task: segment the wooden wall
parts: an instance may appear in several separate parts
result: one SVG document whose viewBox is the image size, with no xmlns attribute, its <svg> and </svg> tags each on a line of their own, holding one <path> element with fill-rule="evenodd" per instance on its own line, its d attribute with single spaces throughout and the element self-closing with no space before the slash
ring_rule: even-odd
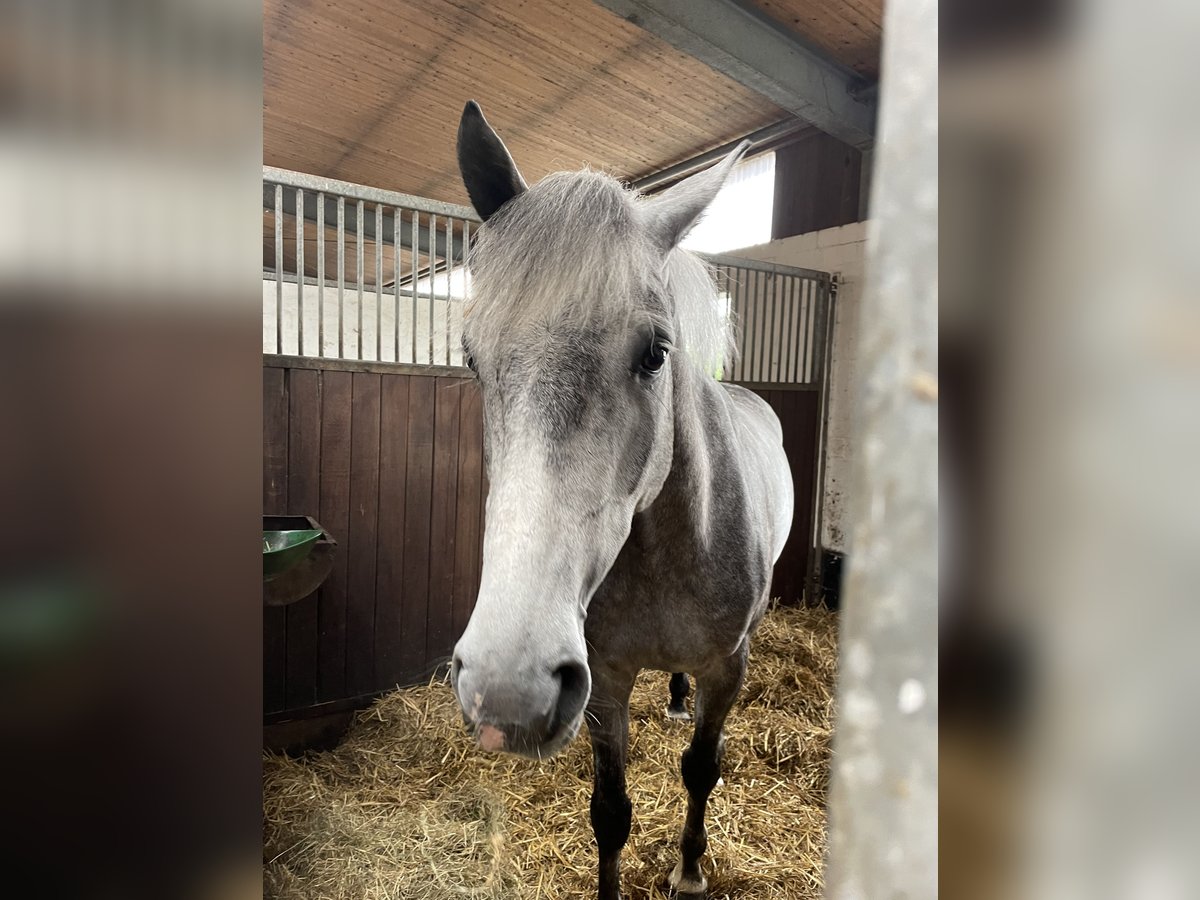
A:
<svg viewBox="0 0 1200 900">
<path fill-rule="evenodd" d="M 790 464 L 794 488 L 794 505 L 793 522 L 788 541 L 774 570 L 772 596 L 790 604 L 800 603 L 803 598 L 814 537 L 813 509 L 814 505 L 815 463 L 818 449 L 819 419 L 819 392 L 815 390 L 754 388 L 755 392 L 769 403 L 780 419 L 784 434 L 784 446 Z"/>
<path fill-rule="evenodd" d="M 285 608 L 264 608 L 264 707 L 269 722 L 352 707 L 393 686 L 422 682 L 449 654 L 466 625 L 478 589 L 487 484 L 483 465 L 481 400 L 477 382 L 450 369 L 265 356 L 263 405 L 264 427 L 263 514 L 311 515 L 330 531 L 339 544 L 335 567 L 320 591 Z M 791 538 L 776 569 L 773 592 L 789 603 L 801 600 L 808 565 L 819 396 L 816 391 L 779 389 L 755 387 L 780 415 L 796 488 L 796 509 Z"/>
<path fill-rule="evenodd" d="M 860 220 L 860 199 L 863 159 L 861 152 L 822 132 L 809 131 L 796 141 L 776 150 L 772 235 L 773 240 L 851 223 Z"/>
<path fill-rule="evenodd" d="M 320 369 L 264 365 L 264 514 L 305 514 L 314 516 L 339 542 L 337 561 L 329 578 L 317 593 L 285 608 L 264 608 L 264 707 L 268 714 L 347 702 L 397 685 L 423 680 L 450 653 L 469 616 L 478 586 L 486 488 L 482 454 L 482 415 L 477 382 L 454 374 L 407 374 L 376 366 L 377 371 L 345 371 L 353 366 L 326 360 Z"/>
</svg>

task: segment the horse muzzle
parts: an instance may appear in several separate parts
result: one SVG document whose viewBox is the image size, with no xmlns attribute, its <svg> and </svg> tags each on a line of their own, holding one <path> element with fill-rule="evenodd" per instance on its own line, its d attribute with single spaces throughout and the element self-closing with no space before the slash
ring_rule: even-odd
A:
<svg viewBox="0 0 1200 900">
<path fill-rule="evenodd" d="M 544 758 L 559 752 L 578 732 L 590 691 L 590 674 L 584 660 L 569 659 L 545 666 L 527 666 L 517 669 L 489 664 L 488 657 L 469 654 L 460 645 L 455 652 L 451 670 L 453 686 L 467 726 L 482 749 L 491 752 L 505 752 L 536 758 Z"/>
</svg>

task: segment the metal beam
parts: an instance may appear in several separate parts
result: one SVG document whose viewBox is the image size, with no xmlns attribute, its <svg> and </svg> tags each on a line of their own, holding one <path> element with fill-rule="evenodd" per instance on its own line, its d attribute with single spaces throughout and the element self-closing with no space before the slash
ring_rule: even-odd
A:
<svg viewBox="0 0 1200 900">
<path fill-rule="evenodd" d="M 852 497 L 851 542 L 841 618 L 837 724 L 829 805 L 829 851 L 824 896 L 829 900 L 868 898 L 933 898 L 938 896 L 938 578 L 939 574 L 938 431 L 938 0 L 890 0 L 885 4 L 881 134 L 872 189 L 872 223 L 854 359 L 855 459 L 847 494 Z"/>
<path fill-rule="evenodd" d="M 873 85 L 749 5 L 733 0 L 595 0 L 595 2 L 769 99 L 777 105 L 852 146 L 865 150 L 874 146 L 875 104 Z"/>
<path fill-rule="evenodd" d="M 746 155 L 750 156 L 800 134 L 811 132 L 812 126 L 791 117 L 784 121 L 771 125 L 706 152 L 633 181 L 632 186 L 644 193 L 653 193 L 687 176 L 703 169 L 723 158 L 745 140 L 751 143 Z"/>
</svg>

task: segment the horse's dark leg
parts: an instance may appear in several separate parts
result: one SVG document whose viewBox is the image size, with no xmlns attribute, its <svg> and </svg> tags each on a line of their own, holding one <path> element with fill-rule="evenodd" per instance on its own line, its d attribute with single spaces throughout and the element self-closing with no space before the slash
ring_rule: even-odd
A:
<svg viewBox="0 0 1200 900">
<path fill-rule="evenodd" d="M 666 713 L 669 718 L 688 721 L 691 717 L 687 710 L 686 699 L 690 692 L 690 687 L 688 676 L 684 673 L 674 673 L 671 677 L 669 686 L 670 694 L 670 702 Z"/>
<path fill-rule="evenodd" d="M 619 900 L 620 855 L 630 832 L 632 815 L 631 804 L 626 791 L 625 773 L 629 715 L 628 704 L 634 680 L 616 682 L 612 679 L 598 677 L 594 673 L 592 694 L 586 714 L 593 749 L 594 767 L 594 787 L 590 807 L 591 821 L 599 852 L 598 900 Z"/>
<path fill-rule="evenodd" d="M 704 819 L 708 797 L 720 778 L 720 765 L 724 750 L 723 725 L 742 684 L 748 653 L 745 641 L 739 651 L 703 673 L 697 675 L 696 723 L 692 741 L 682 755 L 681 772 L 689 797 L 685 824 L 680 843 L 681 858 L 670 877 L 670 885 L 683 895 L 703 897 L 708 883 L 700 868 L 700 859 L 708 847 Z"/>
</svg>

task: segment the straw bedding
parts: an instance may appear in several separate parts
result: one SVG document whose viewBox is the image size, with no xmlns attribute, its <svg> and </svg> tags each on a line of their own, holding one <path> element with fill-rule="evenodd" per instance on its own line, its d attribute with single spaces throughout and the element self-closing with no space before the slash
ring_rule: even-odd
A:
<svg viewBox="0 0 1200 900">
<path fill-rule="evenodd" d="M 485 754 L 470 744 L 449 686 L 436 683 L 390 693 L 361 714 L 337 749 L 294 759 L 270 754 L 264 761 L 264 895 L 281 900 L 411 900 L 573 898 L 594 896 L 596 855 L 588 817 L 592 762 L 586 731 L 556 758 L 540 762 Z M 705 861 L 710 900 L 818 899 L 821 892 L 836 656 L 836 615 L 825 610 L 776 608 L 765 619 L 753 643 L 745 686 L 726 724 L 727 745 L 722 784 L 715 789 L 708 808 L 709 851 Z M 675 863 L 686 798 L 679 774 L 679 756 L 690 736 L 690 724 L 666 719 L 667 675 L 645 672 L 632 698 L 628 785 L 634 813 L 633 828 L 623 856 L 623 895 L 632 900 L 657 900 L 670 894 L 665 877 Z"/>
</svg>

